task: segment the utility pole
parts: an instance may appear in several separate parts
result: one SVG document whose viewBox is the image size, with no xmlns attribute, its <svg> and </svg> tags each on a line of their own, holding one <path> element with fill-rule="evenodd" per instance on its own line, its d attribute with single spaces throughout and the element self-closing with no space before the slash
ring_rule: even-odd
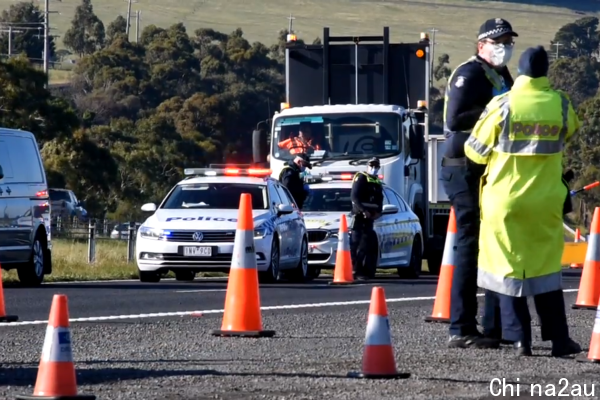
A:
<svg viewBox="0 0 600 400">
<path fill-rule="evenodd" d="M 25 30 L 21 30 L 19 29 L 15 30 L 12 26 L 8 26 L 8 28 L 6 29 L 0 29 L 0 32 L 4 33 L 8 33 L 8 58 L 12 57 L 12 40 L 13 34 L 18 33 L 22 33 L 26 32 Z"/>
<path fill-rule="evenodd" d="M 558 42 L 551 44 L 554 46 L 556 46 L 556 60 L 560 59 L 559 58 L 559 46 L 560 46 L 564 45 L 560 42 Z"/>
<path fill-rule="evenodd" d="M 295 16 L 294 18 L 291 13 L 290 15 L 287 19 L 289 20 L 288 29 L 288 33 L 290 34 L 292 33 L 293 25 L 293 20 L 295 20 Z"/>
<path fill-rule="evenodd" d="M 433 73 L 434 63 L 435 57 L 434 59 L 436 41 L 435 40 L 436 32 L 440 31 L 438 30 L 434 27 L 429 30 L 432 34 L 431 41 L 431 48 L 430 69 L 430 85 L 433 86 Z"/>
<path fill-rule="evenodd" d="M 43 61 L 43 68 L 44 72 L 48 77 L 49 47 L 49 0 L 45 0 L 44 7 L 44 16 L 45 14 L 44 23 L 44 40 Z"/>
<path fill-rule="evenodd" d="M 128 3 L 127 14 L 126 21 L 127 19 L 126 30 L 126 34 L 129 40 L 130 23 L 131 17 L 131 7 L 133 3 L 137 3 L 139 1 L 135 0 L 126 0 Z"/>
<path fill-rule="evenodd" d="M 140 29 L 140 22 L 141 12 L 140 10 L 136 10 L 136 43 L 140 42 L 139 41 Z"/>
</svg>

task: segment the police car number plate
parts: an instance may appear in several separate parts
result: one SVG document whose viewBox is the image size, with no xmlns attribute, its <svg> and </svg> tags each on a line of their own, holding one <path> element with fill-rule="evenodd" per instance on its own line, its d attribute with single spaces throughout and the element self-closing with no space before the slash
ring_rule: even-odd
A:
<svg viewBox="0 0 600 400">
<path fill-rule="evenodd" d="M 185 247 L 183 248 L 183 252 L 184 256 L 201 257 L 208 257 L 212 256 L 212 248 L 210 247 L 199 247 L 195 246 L 193 247 Z"/>
</svg>

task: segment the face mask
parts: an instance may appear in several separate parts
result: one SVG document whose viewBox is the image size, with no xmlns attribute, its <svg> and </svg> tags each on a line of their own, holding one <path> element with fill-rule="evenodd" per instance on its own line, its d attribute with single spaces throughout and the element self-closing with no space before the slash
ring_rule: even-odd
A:
<svg viewBox="0 0 600 400">
<path fill-rule="evenodd" d="M 372 167 L 368 167 L 367 169 L 367 173 L 370 175 L 378 175 L 380 168 Z"/>
<path fill-rule="evenodd" d="M 513 47 L 511 46 L 507 46 L 499 44 L 494 44 L 490 46 L 492 47 L 490 58 L 491 63 L 497 67 L 504 67 L 509 62 L 512 57 Z"/>
</svg>

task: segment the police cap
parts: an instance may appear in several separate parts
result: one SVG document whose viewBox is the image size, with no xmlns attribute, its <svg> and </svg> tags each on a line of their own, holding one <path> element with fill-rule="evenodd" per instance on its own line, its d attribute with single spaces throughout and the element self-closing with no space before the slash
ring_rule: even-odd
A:
<svg viewBox="0 0 600 400">
<path fill-rule="evenodd" d="M 494 18 L 486 21 L 482 24 L 479 31 L 478 40 L 479 41 L 486 39 L 496 39 L 504 35 L 508 34 L 514 37 L 518 37 L 518 35 L 513 29 L 511 24 L 507 21 L 501 18 Z"/>
<path fill-rule="evenodd" d="M 376 157 L 372 157 L 367 163 L 368 166 L 376 167 L 379 168 L 380 166 L 380 160 Z"/>
</svg>

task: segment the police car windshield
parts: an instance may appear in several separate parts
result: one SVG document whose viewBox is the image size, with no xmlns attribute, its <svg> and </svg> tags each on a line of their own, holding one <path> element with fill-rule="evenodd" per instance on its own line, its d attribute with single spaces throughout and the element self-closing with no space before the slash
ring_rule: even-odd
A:
<svg viewBox="0 0 600 400">
<path fill-rule="evenodd" d="M 275 121 L 272 139 L 272 157 L 286 161 L 292 159 L 295 154 L 305 152 L 311 155 L 312 160 L 323 158 L 328 160 L 362 158 L 378 157 L 396 155 L 400 152 L 402 144 L 400 140 L 401 126 L 400 115 L 393 113 L 354 113 L 352 114 L 335 114 L 307 115 L 291 117 L 279 117 Z"/>
<path fill-rule="evenodd" d="M 302 211 L 305 212 L 348 212 L 352 210 L 351 193 L 351 188 L 317 188 L 312 185 L 311 191 L 304 204 Z"/>
<path fill-rule="evenodd" d="M 268 204 L 266 185 L 255 185 L 239 183 L 199 183 L 178 185 L 165 202 L 161 209 L 239 209 L 240 198 L 242 193 L 249 193 L 252 198 L 252 206 L 253 210 L 266 210 Z"/>
</svg>

